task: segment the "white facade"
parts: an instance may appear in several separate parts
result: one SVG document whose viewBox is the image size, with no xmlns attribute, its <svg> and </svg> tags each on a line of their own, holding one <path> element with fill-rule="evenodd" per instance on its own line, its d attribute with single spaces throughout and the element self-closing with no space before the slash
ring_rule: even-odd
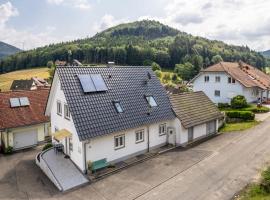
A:
<svg viewBox="0 0 270 200">
<path fill-rule="evenodd" d="M 236 80 L 235 79 L 235 83 L 229 83 L 228 78 L 230 77 L 227 73 L 223 72 L 204 72 L 199 75 L 193 82 L 193 90 L 194 92 L 198 91 L 202 91 L 215 103 L 230 103 L 231 99 L 235 96 L 240 95 L 244 95 L 247 100 L 247 102 L 256 102 L 261 95 L 261 94 L 258 88 L 248 88 L 246 87 Z M 205 81 L 205 76 L 209 76 L 209 81 Z M 221 78 L 216 78 L 219 77 Z"/>
<path fill-rule="evenodd" d="M 106 158 L 108 162 L 114 163 L 145 152 L 152 149 L 162 146 L 168 143 L 175 145 L 186 145 L 188 142 L 188 130 L 184 128 L 178 118 L 171 120 L 147 125 L 102 136 L 83 141 L 80 142 L 71 116 L 69 120 L 64 117 L 64 106 L 67 102 L 64 94 L 60 87 L 60 82 L 57 74 L 55 74 L 48 103 L 50 110 L 45 112 L 51 116 L 51 130 L 52 134 L 58 130 L 65 129 L 72 133 L 72 137 L 63 139 L 61 142 L 64 146 L 65 153 L 69 155 L 71 159 L 82 171 L 86 170 L 89 162 L 93 162 L 102 159 Z M 207 136 L 206 132 L 206 124 L 202 124 L 194 127 L 193 132 L 193 139 L 200 138 Z M 115 137 L 120 136 L 124 136 L 124 144 L 122 148 L 116 148 Z M 143 131 L 143 138 L 140 142 L 136 142 L 136 131 Z M 61 102 L 62 111 L 62 115 L 57 114 L 57 102 Z M 160 135 L 160 126 L 164 126 L 165 133 Z M 71 140 L 72 148 L 69 147 L 69 140 Z"/>
</svg>

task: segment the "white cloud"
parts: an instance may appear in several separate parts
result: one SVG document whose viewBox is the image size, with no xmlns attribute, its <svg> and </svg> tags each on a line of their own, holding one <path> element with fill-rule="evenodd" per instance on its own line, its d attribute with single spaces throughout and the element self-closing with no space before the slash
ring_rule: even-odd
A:
<svg viewBox="0 0 270 200">
<path fill-rule="evenodd" d="M 77 8 L 81 10 L 89 10 L 91 8 L 91 4 L 87 1 L 89 0 L 47 0 L 47 1 L 49 4 L 58 5 L 70 6 L 76 8 Z"/>
<path fill-rule="evenodd" d="M 13 16 L 18 16 L 19 14 L 18 10 L 9 2 L 2 4 L 0 4 L 0 41 L 2 41 L 11 44 L 20 48 L 29 49 L 55 42 L 59 42 L 60 40 L 52 36 L 52 34 L 55 30 L 55 27 L 50 26 L 46 27 L 45 31 L 35 34 L 32 33 L 27 31 L 17 31 L 16 29 L 12 28 L 7 25 L 8 20 Z M 60 39 L 62 40 L 67 40 L 72 38 L 65 37 Z"/>
<path fill-rule="evenodd" d="M 145 16 L 149 19 L 155 19 L 174 27 L 192 34 L 214 39 L 223 40 L 228 43 L 240 45 L 247 45 L 256 50 L 266 49 L 270 49 L 270 22 L 269 24 L 270 14 L 269 9 L 270 5 L 270 1 L 258 0 L 191 0 L 173 0 L 171 1 L 166 1 L 167 5 L 164 9 L 166 14 L 163 17 Z"/>
<path fill-rule="evenodd" d="M 5 3 L 0 5 L 0 27 L 4 26 L 6 22 L 7 22 L 9 18 L 13 16 L 17 16 L 19 14 L 17 9 L 13 7 L 11 3 L 9 2 Z"/>
<path fill-rule="evenodd" d="M 101 18 L 99 23 L 95 23 L 94 28 L 93 26 L 94 31 L 99 32 L 104 30 L 108 28 L 116 25 L 121 23 L 125 23 L 129 21 L 130 20 L 124 19 L 115 19 L 114 16 L 113 16 L 109 14 L 106 14 Z"/>
</svg>

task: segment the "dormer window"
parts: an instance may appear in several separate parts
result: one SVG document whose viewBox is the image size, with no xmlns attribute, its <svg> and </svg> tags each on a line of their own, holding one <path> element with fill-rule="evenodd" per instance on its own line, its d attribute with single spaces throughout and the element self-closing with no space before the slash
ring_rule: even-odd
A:
<svg viewBox="0 0 270 200">
<path fill-rule="evenodd" d="M 118 113 L 123 113 L 124 111 L 119 101 L 114 101 L 116 102 L 113 102 L 115 108 Z"/>
<path fill-rule="evenodd" d="M 157 104 L 153 96 L 146 96 L 146 99 L 148 103 L 150 106 L 151 107 L 156 107 L 157 105 Z"/>
</svg>

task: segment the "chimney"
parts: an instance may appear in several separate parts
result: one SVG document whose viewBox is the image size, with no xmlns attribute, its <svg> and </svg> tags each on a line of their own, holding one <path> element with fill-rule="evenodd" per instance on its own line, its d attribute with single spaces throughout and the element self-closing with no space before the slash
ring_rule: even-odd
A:
<svg viewBox="0 0 270 200">
<path fill-rule="evenodd" d="M 243 63 L 240 59 L 238 62 L 240 69 L 243 69 Z"/>
</svg>

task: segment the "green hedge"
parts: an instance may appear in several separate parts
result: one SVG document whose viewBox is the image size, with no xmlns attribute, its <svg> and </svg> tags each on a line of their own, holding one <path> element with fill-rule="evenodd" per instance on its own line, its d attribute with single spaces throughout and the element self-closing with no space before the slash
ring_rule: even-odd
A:
<svg viewBox="0 0 270 200">
<path fill-rule="evenodd" d="M 223 109 L 230 108 L 230 105 L 227 103 L 218 103 L 218 107 L 219 109 Z"/>
<path fill-rule="evenodd" d="M 47 144 L 43 147 L 42 151 L 44 151 L 54 146 L 51 144 L 53 143 L 49 143 Z"/>
<path fill-rule="evenodd" d="M 232 118 L 241 119 L 246 121 L 250 120 L 254 120 L 255 118 L 255 114 L 253 112 L 249 111 L 227 111 L 226 114 L 227 117 Z"/>
</svg>

